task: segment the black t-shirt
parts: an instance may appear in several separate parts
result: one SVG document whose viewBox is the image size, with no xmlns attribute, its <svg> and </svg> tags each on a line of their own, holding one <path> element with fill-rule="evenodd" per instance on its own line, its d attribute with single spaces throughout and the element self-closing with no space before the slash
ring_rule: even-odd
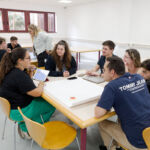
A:
<svg viewBox="0 0 150 150">
<path fill-rule="evenodd" d="M 0 88 L 0 96 L 5 98 L 9 101 L 11 105 L 11 109 L 17 109 L 18 105 L 19 106 L 22 108 L 23 108 L 30 104 L 33 99 L 33 97 L 26 94 L 27 92 L 32 90 L 36 88 L 36 87 L 29 75 L 25 72 L 20 70 L 20 69 L 15 68 L 11 70 L 5 77 Z"/>
<path fill-rule="evenodd" d="M 100 68 L 101 73 L 103 73 L 103 70 L 106 58 L 105 56 L 101 56 L 97 64 L 101 67 Z"/>
<path fill-rule="evenodd" d="M 15 45 L 15 47 L 13 48 L 10 42 L 9 44 L 8 42 L 7 47 L 8 48 L 10 48 L 12 50 L 19 47 L 21 47 L 21 45 L 19 44 Z"/>
<path fill-rule="evenodd" d="M 0 52 L 0 62 L 2 58 L 6 51 L 6 50 L 1 49 Z"/>
<path fill-rule="evenodd" d="M 105 56 L 101 56 L 97 64 L 101 67 L 100 68 L 101 73 L 103 73 L 104 63 L 105 65 L 106 57 Z M 111 56 L 115 56 L 117 55 L 113 55 Z"/>
</svg>

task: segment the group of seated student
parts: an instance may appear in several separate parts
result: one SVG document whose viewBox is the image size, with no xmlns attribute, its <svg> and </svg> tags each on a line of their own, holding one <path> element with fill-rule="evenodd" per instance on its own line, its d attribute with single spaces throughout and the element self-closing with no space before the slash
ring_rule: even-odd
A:
<svg viewBox="0 0 150 150">
<path fill-rule="evenodd" d="M 41 123 L 43 122 L 41 119 L 40 115 L 42 115 L 44 122 L 50 121 L 49 120 L 53 112 L 54 114 L 55 108 L 47 102 L 42 98 L 41 99 L 41 95 L 43 91 L 44 83 L 40 82 L 38 86 L 36 87 L 31 77 L 32 77 L 33 73 L 33 67 L 35 66 L 30 65 L 30 58 L 29 53 L 26 49 L 19 47 L 20 48 L 13 49 L 11 53 L 6 52 L 3 56 L 3 57 L 0 64 L 0 96 L 5 98 L 10 102 L 11 106 L 10 117 L 12 120 L 19 121 L 23 121 L 23 119 L 17 108 L 19 106 L 22 110 L 25 115 L 35 121 Z M 30 137 L 27 131 L 26 127 L 25 122 L 18 122 L 18 131 L 19 135 L 23 138 L 25 137 L 29 139 Z"/>
<path fill-rule="evenodd" d="M 104 115 L 113 107 L 118 117 L 118 123 L 106 120 L 100 123 L 99 124 L 99 130 L 105 144 L 100 146 L 100 150 L 107 150 L 111 140 L 114 139 L 113 142 L 114 145 L 120 144 L 130 150 L 147 150 L 145 143 L 142 137 L 142 130 L 150 126 L 150 95 L 147 86 L 150 87 L 150 58 L 140 63 L 140 55 L 138 51 L 134 49 L 130 49 L 126 50 L 123 60 L 117 56 L 113 55 L 113 52 L 115 45 L 113 41 L 105 41 L 103 44 L 103 55 L 101 56 L 97 66 L 90 71 L 86 71 L 88 75 L 99 75 L 96 71 L 100 69 L 103 77 L 108 83 L 105 87 L 103 92 L 97 105 L 95 108 L 95 117 L 99 118 Z M 34 66 L 30 64 L 30 56 L 28 51 L 23 48 L 19 47 L 12 50 L 11 53 L 5 52 L 0 64 L 0 96 L 5 98 L 11 103 L 10 119 L 18 121 L 22 121 L 23 119 L 17 108 L 19 105 L 26 116 L 37 122 L 42 123 L 40 115 L 42 115 L 44 122 L 48 122 L 55 109 L 55 108 L 40 97 L 43 91 L 44 82 L 42 82 L 36 87 L 32 79 Z M 50 70 L 49 76 L 60 76 L 67 77 L 75 73 L 77 69 L 76 61 L 71 54 L 69 47 L 66 41 L 60 40 L 55 46 L 53 50 L 49 55 L 44 69 Z M 24 122 L 18 122 L 18 129 L 19 135 L 23 138 L 30 138 L 26 126 Z M 0 49 L 6 48 L 6 43 L 6 41 L 0 38 Z M 2 42 L 5 46 L 5 47 L 2 47 Z"/>
<path fill-rule="evenodd" d="M 100 150 L 107 150 L 112 139 L 114 145 L 120 144 L 124 147 L 130 150 L 148 150 L 142 136 L 142 131 L 146 128 L 150 126 L 150 95 L 147 87 L 146 82 L 142 76 L 138 74 L 133 74 L 125 71 L 125 67 L 124 63 L 122 59 L 116 56 L 112 56 L 107 58 L 104 65 L 103 74 L 104 80 L 109 82 L 105 87 L 103 92 L 97 105 L 95 108 L 95 118 L 99 118 L 104 115 L 113 107 L 115 111 L 118 116 L 118 123 L 113 122 L 108 120 L 103 121 L 99 123 L 99 128 L 101 136 L 103 140 L 104 144 L 100 146 Z M 149 69 L 147 64 L 147 60 L 142 63 L 142 68 Z M 149 75 L 145 78 L 149 79 Z"/>
</svg>

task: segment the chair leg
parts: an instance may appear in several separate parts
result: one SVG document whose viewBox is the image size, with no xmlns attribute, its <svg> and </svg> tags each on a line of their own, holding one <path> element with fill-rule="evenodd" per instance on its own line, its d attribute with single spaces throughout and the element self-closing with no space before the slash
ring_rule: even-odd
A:
<svg viewBox="0 0 150 150">
<path fill-rule="evenodd" d="M 40 116 L 43 124 L 44 124 L 43 116 L 41 114 Z"/>
<path fill-rule="evenodd" d="M 32 146 L 34 141 L 33 142 L 33 138 L 31 141 L 31 145 L 30 150 L 32 150 Z"/>
<path fill-rule="evenodd" d="M 80 146 L 79 142 L 78 137 L 76 137 L 76 141 L 79 149 L 80 150 Z"/>
<path fill-rule="evenodd" d="M 6 125 L 7 117 L 5 117 L 4 125 L 3 130 L 2 136 L 2 140 L 4 140 L 5 129 Z"/>
<path fill-rule="evenodd" d="M 109 144 L 108 149 L 109 150 L 110 150 L 114 139 L 112 138 Z"/>
<path fill-rule="evenodd" d="M 16 121 L 14 124 L 14 150 L 16 150 Z"/>
</svg>

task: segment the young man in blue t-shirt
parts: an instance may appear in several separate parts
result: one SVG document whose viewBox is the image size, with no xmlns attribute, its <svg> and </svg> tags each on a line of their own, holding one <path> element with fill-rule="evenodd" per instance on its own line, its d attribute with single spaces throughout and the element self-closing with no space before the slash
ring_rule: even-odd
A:
<svg viewBox="0 0 150 150">
<path fill-rule="evenodd" d="M 100 123 L 99 126 L 101 135 L 104 141 L 104 144 L 106 147 L 100 145 L 100 149 L 103 150 L 107 148 L 112 138 L 123 146 L 130 150 L 140 150 L 147 149 L 144 141 L 142 136 L 142 132 L 145 128 L 150 126 L 150 95 L 147 88 L 145 81 L 141 75 L 135 74 L 125 73 L 125 67 L 123 62 L 122 59 L 116 56 L 112 56 L 112 57 L 107 58 L 104 67 L 104 72 L 103 76 L 105 81 L 110 81 L 105 87 L 100 99 L 95 109 L 95 117 L 98 118 L 104 115 L 105 114 L 113 107 L 119 119 L 120 124 L 119 122 L 118 124 L 114 122 L 106 120 Z"/>
<path fill-rule="evenodd" d="M 102 55 L 97 63 L 97 65 L 91 70 L 86 72 L 87 75 L 96 76 L 100 75 L 99 74 L 99 73 L 96 72 L 100 69 L 101 73 L 103 73 L 103 69 L 105 61 L 107 57 L 111 57 L 113 54 L 114 49 L 115 47 L 115 43 L 113 41 L 109 40 L 108 41 L 104 41 L 102 44 L 103 46 L 102 51 Z"/>
</svg>

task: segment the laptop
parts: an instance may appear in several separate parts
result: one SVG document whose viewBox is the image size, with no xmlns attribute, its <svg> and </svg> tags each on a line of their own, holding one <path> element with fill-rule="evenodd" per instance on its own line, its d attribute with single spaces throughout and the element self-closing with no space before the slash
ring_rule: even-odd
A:
<svg viewBox="0 0 150 150">
<path fill-rule="evenodd" d="M 92 76 L 87 75 L 83 76 L 84 81 L 85 80 L 89 80 L 87 81 L 93 82 L 98 84 L 104 82 L 104 79 L 102 77 L 98 76 Z"/>
</svg>

